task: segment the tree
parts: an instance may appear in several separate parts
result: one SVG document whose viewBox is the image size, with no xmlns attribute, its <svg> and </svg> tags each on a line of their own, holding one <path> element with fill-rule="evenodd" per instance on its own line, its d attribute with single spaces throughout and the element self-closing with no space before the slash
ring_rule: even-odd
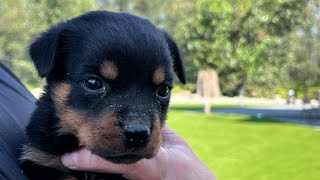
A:
<svg viewBox="0 0 320 180">
<path fill-rule="evenodd" d="M 288 39 L 286 35 L 295 30 L 299 25 L 303 24 L 306 17 L 306 9 L 309 2 L 297 0 L 289 1 L 272 0 L 268 1 L 260 0 L 196 0 L 196 6 L 195 15 L 187 20 L 178 36 L 183 45 L 188 59 L 192 61 L 199 69 L 208 69 L 212 68 L 217 70 L 219 74 L 221 87 L 224 94 L 231 95 L 235 95 L 240 86 L 245 85 L 250 92 L 254 89 L 265 89 L 261 92 L 267 92 L 266 89 L 272 89 L 281 79 L 281 74 L 285 72 L 279 68 L 285 63 L 288 56 Z"/>
<path fill-rule="evenodd" d="M 132 13 L 141 16 L 146 17 L 152 21 L 154 23 L 160 26 L 164 27 L 164 23 L 168 21 L 170 19 L 166 18 L 167 14 L 167 8 L 171 6 L 168 4 L 175 4 L 175 1 L 167 0 L 152 0 L 154 1 L 146 0 L 98 0 L 98 6 L 100 9 L 104 9 L 114 11 L 124 11 Z"/>
<path fill-rule="evenodd" d="M 37 74 L 29 58 L 27 49 L 32 40 L 41 32 L 47 29 L 48 27 L 57 22 L 63 20 L 76 16 L 84 12 L 95 9 L 95 2 L 92 0 L 84 0 L 80 1 L 74 0 L 12 0 L 8 1 L 4 0 L 0 0 L 0 54 L 0 58 L 22 81 L 25 84 L 30 88 L 39 86 L 42 83 L 37 76 Z"/>
<path fill-rule="evenodd" d="M 291 82 L 295 85 L 297 90 L 301 89 L 304 97 L 313 98 L 315 92 L 308 93 L 310 86 L 318 85 L 316 84 L 319 83 L 320 73 L 319 66 L 320 68 L 320 25 L 320 1 L 313 4 L 309 4 L 309 18 L 306 19 L 304 25 L 299 28 L 296 32 L 292 34 L 292 47 L 290 53 L 291 53 L 289 66 L 288 71 L 289 77 Z"/>
</svg>

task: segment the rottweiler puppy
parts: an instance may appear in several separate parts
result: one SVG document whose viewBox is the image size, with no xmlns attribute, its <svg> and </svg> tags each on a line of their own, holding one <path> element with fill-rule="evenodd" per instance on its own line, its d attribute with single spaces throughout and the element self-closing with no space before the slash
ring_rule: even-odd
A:
<svg viewBox="0 0 320 180">
<path fill-rule="evenodd" d="M 53 179 L 92 179 L 123 178 L 119 175 L 111 177 L 105 174 L 74 171 L 69 170 L 63 166 L 60 160 L 61 155 L 85 147 L 89 149 L 95 154 L 109 161 L 116 163 L 133 163 L 143 158 L 152 158 L 157 152 L 161 143 L 161 136 L 160 131 L 165 123 L 173 80 L 173 72 L 175 72 L 182 83 L 185 83 L 185 75 L 183 62 L 176 43 L 166 32 L 152 24 L 149 20 L 126 13 L 119 13 L 103 11 L 93 11 L 58 24 L 52 27 L 33 42 L 30 47 L 30 55 L 40 76 L 46 78 L 47 84 L 44 89 L 44 93 L 37 103 L 37 107 L 26 130 L 30 142 L 24 146 L 21 158 L 21 165 L 24 172 L 30 179 L 48 180 Z"/>
</svg>

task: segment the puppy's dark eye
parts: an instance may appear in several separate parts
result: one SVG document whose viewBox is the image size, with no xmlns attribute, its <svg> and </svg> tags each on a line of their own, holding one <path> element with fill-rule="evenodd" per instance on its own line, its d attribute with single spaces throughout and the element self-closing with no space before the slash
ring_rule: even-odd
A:
<svg viewBox="0 0 320 180">
<path fill-rule="evenodd" d="M 158 87 L 157 91 L 157 95 L 160 97 L 167 97 L 170 91 L 170 90 L 169 86 L 165 85 L 161 85 L 163 86 Z"/>
<path fill-rule="evenodd" d="M 83 82 L 84 86 L 89 89 L 92 90 L 99 90 L 103 88 L 104 87 L 103 84 L 102 80 L 98 78 L 94 77 L 90 77 L 86 79 Z"/>
</svg>

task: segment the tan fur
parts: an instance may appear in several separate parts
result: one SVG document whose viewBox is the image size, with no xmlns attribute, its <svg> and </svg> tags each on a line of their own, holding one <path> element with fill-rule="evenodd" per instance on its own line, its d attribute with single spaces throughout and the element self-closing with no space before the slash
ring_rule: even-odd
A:
<svg viewBox="0 0 320 180">
<path fill-rule="evenodd" d="M 163 83 L 163 82 L 165 79 L 165 72 L 163 67 L 159 67 L 154 71 L 153 75 L 153 79 L 152 80 L 155 85 L 159 85 L 159 84 Z"/>
<path fill-rule="evenodd" d="M 60 156 L 49 154 L 38 149 L 27 145 L 26 144 L 23 148 L 22 155 L 20 159 L 21 161 L 29 160 L 39 165 L 40 165 L 57 169 L 64 171 L 65 171 L 69 170 L 61 163 Z"/>
<path fill-rule="evenodd" d="M 77 110 L 73 108 L 67 106 L 65 103 L 69 94 L 71 89 L 70 85 L 64 83 L 55 86 L 54 91 L 53 97 L 55 106 L 57 111 L 57 115 L 60 120 L 59 128 L 60 126 L 59 133 L 62 134 L 66 134 L 70 133 L 77 136 L 80 142 L 80 146 L 85 146 L 91 149 L 106 149 L 112 152 L 124 151 L 124 144 L 122 139 L 120 135 L 120 131 L 118 125 L 118 121 L 114 112 L 106 112 L 98 116 L 87 117 L 84 113 Z"/>
<path fill-rule="evenodd" d="M 107 79 L 115 80 L 117 78 L 118 74 L 118 69 L 116 65 L 112 62 L 107 61 L 109 62 L 104 62 L 101 67 L 100 69 L 100 73 Z"/>
<path fill-rule="evenodd" d="M 69 96 L 71 89 L 71 85 L 66 83 L 61 83 L 59 84 L 54 86 L 53 95 L 52 97 L 54 102 L 55 107 L 57 111 L 57 116 L 61 119 L 60 124 L 60 128 L 59 133 L 61 134 L 65 134 L 69 133 L 76 134 L 80 126 L 80 124 L 83 118 L 80 112 L 76 112 L 72 109 L 66 106 L 67 97 Z"/>
<path fill-rule="evenodd" d="M 114 153 L 120 153 L 125 151 L 125 145 L 123 140 L 119 133 L 121 133 L 118 120 L 115 113 L 110 112 L 105 114 L 98 117 L 92 121 L 86 121 L 88 122 L 82 124 L 79 130 L 79 137 L 82 144 L 92 149 L 107 150 Z"/>
<path fill-rule="evenodd" d="M 85 146 L 92 150 L 108 152 L 112 154 L 122 154 L 126 152 L 126 149 L 124 141 L 121 135 L 121 131 L 117 117 L 115 112 L 110 111 L 106 110 L 106 111 L 98 115 L 93 115 L 88 117 L 85 112 L 80 112 L 80 111 L 66 105 L 67 97 L 69 96 L 71 89 L 71 85 L 64 83 L 62 83 L 55 86 L 53 96 L 54 104 L 57 111 L 57 115 L 61 121 L 59 125 L 60 129 L 58 133 L 63 134 L 72 134 L 76 136 L 79 140 L 80 146 Z M 146 157 L 153 157 L 160 145 L 161 141 L 161 137 L 160 130 L 161 128 L 159 116 L 155 114 L 154 119 L 153 129 L 151 132 L 150 142 L 147 147 L 140 150 L 137 154 Z"/>
</svg>

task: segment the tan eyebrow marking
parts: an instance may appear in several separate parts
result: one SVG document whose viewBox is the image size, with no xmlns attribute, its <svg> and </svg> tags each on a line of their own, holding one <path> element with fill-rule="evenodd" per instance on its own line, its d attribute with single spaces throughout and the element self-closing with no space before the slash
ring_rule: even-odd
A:
<svg viewBox="0 0 320 180">
<path fill-rule="evenodd" d="M 165 77 L 165 72 L 163 67 L 159 67 L 154 71 L 153 75 L 153 79 L 152 80 L 155 85 L 158 85 L 162 83 L 163 81 L 164 83 Z"/>
<path fill-rule="evenodd" d="M 119 71 L 118 73 L 118 68 L 115 64 L 115 63 L 108 61 L 109 62 L 105 62 L 101 65 L 100 72 L 104 77 L 108 79 L 115 80 L 117 78 Z"/>
</svg>

